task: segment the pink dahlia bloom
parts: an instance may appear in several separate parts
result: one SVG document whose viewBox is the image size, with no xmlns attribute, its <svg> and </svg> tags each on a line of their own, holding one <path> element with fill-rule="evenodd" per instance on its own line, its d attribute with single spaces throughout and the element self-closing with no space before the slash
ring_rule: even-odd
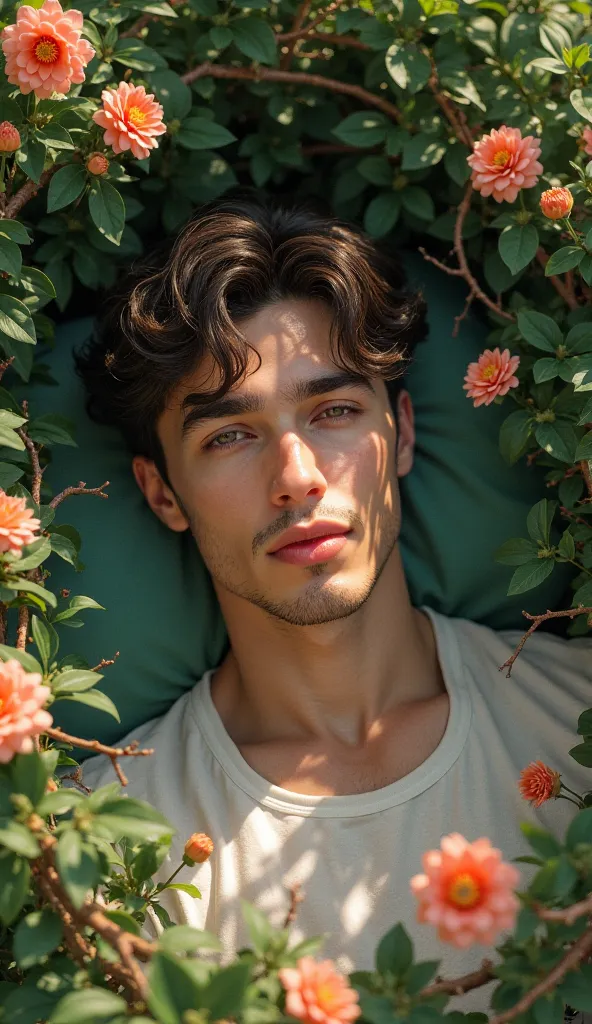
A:
<svg viewBox="0 0 592 1024">
<path fill-rule="evenodd" d="M 469 364 L 463 387 L 467 392 L 467 397 L 474 399 L 474 406 L 477 407 L 483 404 L 490 405 L 497 395 L 504 396 L 512 388 L 518 386 L 519 380 L 514 374 L 520 363 L 520 356 L 510 356 L 510 351 L 506 348 L 502 353 L 498 347 L 493 350 L 485 350 L 479 357 L 477 361 Z"/>
<path fill-rule="evenodd" d="M 167 131 L 162 119 L 163 108 L 154 98 L 154 94 L 146 94 L 144 86 L 134 86 L 122 80 L 116 90 L 106 89 L 102 91 L 103 108 L 97 111 L 93 116 L 93 120 L 100 126 L 105 128 L 104 141 L 117 154 L 130 150 L 136 159 L 141 160 L 147 158 L 151 149 L 157 148 L 158 144 L 155 137 Z"/>
<path fill-rule="evenodd" d="M 51 715 L 43 709 L 43 705 L 50 695 L 51 691 L 49 687 L 41 684 L 41 675 L 27 672 L 15 658 L 6 662 L 0 663 L 0 763 L 7 763 L 18 753 L 30 753 L 33 749 L 32 737 L 38 735 L 51 726 L 53 720 Z"/>
<path fill-rule="evenodd" d="M 582 139 L 584 144 L 583 148 L 585 153 L 590 156 L 592 156 L 592 127 L 585 127 L 582 134 Z"/>
<path fill-rule="evenodd" d="M 534 187 L 543 168 L 538 160 L 541 150 L 540 142 L 531 135 L 523 138 L 519 129 L 503 126 L 498 130 L 492 130 L 490 134 L 484 135 L 475 145 L 473 153 L 466 159 L 472 169 L 471 179 L 474 187 L 484 197 L 492 196 L 499 204 L 503 201 L 513 203 L 521 189 Z"/>
<path fill-rule="evenodd" d="M 357 992 L 348 986 L 346 979 L 337 972 L 331 960 L 317 962 L 310 956 L 305 956 L 299 960 L 295 968 L 283 968 L 278 972 L 280 980 L 286 992 L 286 1013 L 307 1024 L 349 1024 L 360 1016 Z"/>
<path fill-rule="evenodd" d="M 85 78 L 84 69 L 96 52 L 88 41 L 81 38 L 83 14 L 75 10 L 63 11 L 59 0 L 46 0 L 39 9 L 25 5 L 18 9 L 15 24 L 7 25 L 1 33 L 2 48 L 6 58 L 5 72 L 10 83 L 17 86 L 24 95 L 33 91 L 38 98 L 49 98 L 53 92 L 64 94 L 68 92 L 72 85 L 84 82 Z"/>
<path fill-rule="evenodd" d="M 500 933 L 513 928 L 520 903 L 514 891 L 519 882 L 519 871 L 503 861 L 500 851 L 492 847 L 488 838 L 481 838 L 471 843 L 459 834 L 455 833 L 442 838 L 440 850 L 427 851 L 423 856 L 424 874 L 418 874 L 411 881 L 411 888 L 418 900 L 418 921 L 436 926 L 439 938 L 460 948 L 466 948 L 476 943 L 492 945 Z"/>
<path fill-rule="evenodd" d="M 0 553 L 9 551 L 20 556 L 21 548 L 33 542 L 36 538 L 35 533 L 39 530 L 40 521 L 33 517 L 33 512 L 27 506 L 24 498 L 8 496 L 4 491 L 0 489 Z"/>
</svg>

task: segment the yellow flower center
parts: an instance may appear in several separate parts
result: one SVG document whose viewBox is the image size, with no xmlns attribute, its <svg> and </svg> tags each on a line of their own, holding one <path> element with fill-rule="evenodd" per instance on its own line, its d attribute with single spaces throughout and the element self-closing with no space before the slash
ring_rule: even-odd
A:
<svg viewBox="0 0 592 1024">
<path fill-rule="evenodd" d="M 490 364 L 482 370 L 480 375 L 482 380 L 489 380 L 497 373 L 497 368 L 494 364 Z"/>
<path fill-rule="evenodd" d="M 132 106 L 128 112 L 128 120 L 135 125 L 142 125 L 146 119 L 146 112 L 142 110 L 137 106 Z"/>
<path fill-rule="evenodd" d="M 34 53 L 37 60 L 42 63 L 47 64 L 55 63 L 58 59 L 60 50 L 58 43 L 51 37 L 41 36 L 34 47 Z"/>
<path fill-rule="evenodd" d="M 502 167 L 506 165 L 510 157 L 509 151 L 505 150 L 499 150 L 493 158 L 493 164 L 498 167 Z"/>
<path fill-rule="evenodd" d="M 466 909 L 474 907 L 479 901 L 481 896 L 481 889 L 474 877 L 468 873 L 461 873 L 454 878 L 448 889 L 448 898 L 451 903 L 462 909 Z"/>
</svg>

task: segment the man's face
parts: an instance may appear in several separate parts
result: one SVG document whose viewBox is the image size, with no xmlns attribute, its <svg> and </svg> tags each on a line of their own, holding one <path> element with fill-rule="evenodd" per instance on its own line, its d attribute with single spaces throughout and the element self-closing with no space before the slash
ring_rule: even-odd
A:
<svg viewBox="0 0 592 1024">
<path fill-rule="evenodd" d="M 135 475 L 153 510 L 172 530 L 190 527 L 222 600 L 225 592 L 247 600 L 280 619 L 298 625 L 312 625 L 350 615 L 366 600 L 396 544 L 401 523 L 397 479 L 412 467 L 413 428 L 410 402 L 404 394 L 399 407 L 399 438 L 384 382 L 345 373 L 332 362 L 329 340 L 331 320 L 329 309 L 316 300 L 286 300 L 269 306 L 239 325 L 260 361 L 254 355 L 246 378 L 213 407 L 188 398 L 215 385 L 211 365 L 204 365 L 176 391 L 157 424 L 173 491 L 161 481 L 153 464 L 139 456 L 134 461 Z"/>
</svg>

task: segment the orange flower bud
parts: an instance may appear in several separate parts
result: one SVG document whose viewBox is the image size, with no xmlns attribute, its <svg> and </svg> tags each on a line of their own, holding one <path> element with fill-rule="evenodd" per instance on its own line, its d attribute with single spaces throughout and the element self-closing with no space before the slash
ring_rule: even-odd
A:
<svg viewBox="0 0 592 1024">
<path fill-rule="evenodd" d="M 109 167 L 109 161 L 105 155 L 101 153 L 96 152 L 91 154 L 86 163 L 87 170 L 92 174 L 97 176 L 105 174 Z"/>
<path fill-rule="evenodd" d="M 574 201 L 573 196 L 568 188 L 560 187 L 555 187 L 543 192 L 540 201 L 540 208 L 545 217 L 552 220 L 556 220 L 564 218 L 568 216 L 572 209 Z"/>
<path fill-rule="evenodd" d="M 17 150 L 21 145 L 21 140 L 19 131 L 13 124 L 8 121 L 3 121 L 0 125 L 0 153 L 11 153 Z"/>
<path fill-rule="evenodd" d="M 47 782 L 46 787 L 46 793 L 55 792 L 58 790 L 58 786 L 54 779 L 50 778 Z"/>
<path fill-rule="evenodd" d="M 561 777 L 559 772 L 553 770 L 540 760 L 529 764 L 520 774 L 519 788 L 522 796 L 537 808 L 549 799 L 558 797 L 561 789 Z"/>
<path fill-rule="evenodd" d="M 190 865 L 207 861 L 213 852 L 214 845 L 210 837 L 203 833 L 193 833 L 187 841 L 184 848 L 184 855 L 183 859 L 185 864 Z"/>
</svg>

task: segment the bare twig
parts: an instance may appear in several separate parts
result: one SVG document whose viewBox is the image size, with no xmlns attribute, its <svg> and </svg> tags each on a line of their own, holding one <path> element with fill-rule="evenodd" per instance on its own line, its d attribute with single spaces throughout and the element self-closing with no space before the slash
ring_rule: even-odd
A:
<svg viewBox="0 0 592 1024">
<path fill-rule="evenodd" d="M 300 29 L 308 16 L 311 6 L 312 0 L 304 0 L 299 6 L 293 21 L 292 29 L 292 33 L 288 33 L 289 39 L 285 39 L 283 35 L 276 35 L 276 40 L 278 44 L 285 42 L 289 42 L 290 44 L 282 55 L 280 61 L 280 69 L 285 70 L 289 68 Z"/>
<path fill-rule="evenodd" d="M 110 497 L 102 490 L 110 485 L 108 480 L 101 485 L 95 488 L 88 488 L 85 482 L 80 481 L 78 486 L 72 486 L 66 488 L 52 499 L 49 504 L 51 508 L 56 508 L 63 501 L 70 496 L 84 494 L 97 496 L 104 499 Z"/>
<path fill-rule="evenodd" d="M 16 432 L 20 437 L 25 445 L 30 456 L 32 469 L 32 478 L 31 495 L 36 504 L 40 504 L 41 487 L 43 471 L 40 465 L 39 456 L 39 452 L 42 445 L 36 445 L 23 428 L 17 428 Z M 24 408 L 27 403 L 23 403 Z"/>
<path fill-rule="evenodd" d="M 128 781 L 118 762 L 118 757 L 135 756 L 149 756 L 155 751 L 151 748 L 142 749 L 138 747 L 138 742 L 134 741 L 126 747 L 111 747 L 101 743 L 96 739 L 88 740 L 68 734 L 58 727 L 51 727 L 44 730 L 45 734 L 58 741 L 70 743 L 74 746 L 93 751 L 98 754 L 103 754 L 110 758 L 116 773 L 122 785 L 127 785 Z"/>
<path fill-rule="evenodd" d="M 327 7 L 320 11 L 316 17 L 304 27 L 294 28 L 291 32 L 282 34 L 281 37 L 282 42 L 286 42 L 306 37 L 311 32 L 328 17 L 343 5 L 346 0 L 334 0 Z M 304 16 L 305 18 L 310 8 L 310 2 L 307 6 L 307 10 Z"/>
<path fill-rule="evenodd" d="M 570 948 L 558 964 L 538 983 L 531 988 L 515 1005 L 505 1012 L 490 1018 L 489 1024 L 506 1024 L 527 1011 L 540 997 L 553 990 L 562 981 L 566 974 L 575 969 L 592 951 L 592 926 L 590 926 Z"/>
<path fill-rule="evenodd" d="M 422 989 L 418 996 L 425 998 L 440 994 L 460 995 L 486 984 L 494 978 L 492 961 L 484 960 L 480 968 L 474 971 L 455 979 L 439 979 Z"/>
<path fill-rule="evenodd" d="M 109 666 L 115 663 L 115 662 L 120 655 L 120 651 L 117 651 L 112 659 L 102 659 L 97 665 L 90 669 L 90 671 L 97 672 L 101 669 Z"/>
<path fill-rule="evenodd" d="M 578 308 L 578 303 L 572 288 L 571 290 L 565 285 L 559 277 L 552 275 L 548 279 L 552 286 L 567 304 L 570 309 Z M 540 246 L 536 253 L 536 258 L 540 266 L 544 269 L 550 257 Z"/>
<path fill-rule="evenodd" d="M 592 915 L 592 894 L 586 898 L 564 909 L 551 909 L 542 907 L 535 910 L 540 920 L 565 923 L 568 927 L 581 917 L 587 915 Z"/>
<path fill-rule="evenodd" d="M 442 110 L 450 124 L 458 141 L 465 145 L 472 151 L 474 145 L 474 141 L 463 113 L 457 110 L 451 100 L 442 92 L 437 73 L 435 61 L 430 57 L 432 68 L 432 73 L 428 82 L 428 86 L 432 92 L 436 101 Z"/>
<path fill-rule="evenodd" d="M 590 470 L 590 464 L 588 460 L 581 460 L 579 464 L 580 469 L 584 478 L 589 497 L 592 497 L 592 474 Z"/>
<path fill-rule="evenodd" d="M 369 51 L 371 47 L 356 37 L 345 34 L 318 32 L 310 32 L 300 41 L 305 42 L 309 40 L 317 42 L 321 42 L 329 46 L 344 46 L 364 51 Z M 284 42 L 284 36 L 280 34 L 275 37 L 279 43 Z M 282 54 L 284 58 L 288 54 Z"/>
<path fill-rule="evenodd" d="M 233 79 L 247 81 L 272 81 L 292 84 L 309 85 L 335 92 L 353 96 L 365 106 L 373 106 L 380 110 L 393 120 L 399 123 L 403 117 L 395 105 L 359 86 L 314 74 L 261 67 L 257 68 L 249 68 L 215 64 L 206 61 L 183 75 L 182 79 L 187 85 L 198 79 L 207 76 L 222 79 Z"/>
<path fill-rule="evenodd" d="M 592 614 L 592 607 L 585 607 L 580 605 L 579 607 L 564 610 L 554 611 L 548 610 L 544 613 L 537 615 L 532 615 L 523 609 L 522 615 L 533 623 L 521 639 L 514 652 L 499 668 L 500 671 L 507 667 L 507 679 L 511 674 L 512 666 L 521 652 L 527 640 L 543 622 L 556 618 L 565 617 L 572 619 L 577 616 L 583 614 Z"/>
<path fill-rule="evenodd" d="M 23 206 L 36 196 L 38 191 L 46 186 L 54 174 L 64 165 L 57 164 L 46 170 L 41 174 L 39 183 L 29 180 L 24 183 L 14 196 L 9 199 L 1 212 L 5 219 L 15 219 Z"/>
<path fill-rule="evenodd" d="M 146 25 L 152 20 L 154 20 L 154 16 L 149 14 L 143 14 L 126 30 L 120 33 L 119 34 L 119 38 L 133 38 L 138 36 Z"/>
<path fill-rule="evenodd" d="M 304 895 L 301 891 L 301 887 L 302 883 L 296 881 L 290 888 L 290 904 L 282 927 L 287 928 L 295 921 L 300 903 L 302 903 L 304 899 Z"/>
</svg>

